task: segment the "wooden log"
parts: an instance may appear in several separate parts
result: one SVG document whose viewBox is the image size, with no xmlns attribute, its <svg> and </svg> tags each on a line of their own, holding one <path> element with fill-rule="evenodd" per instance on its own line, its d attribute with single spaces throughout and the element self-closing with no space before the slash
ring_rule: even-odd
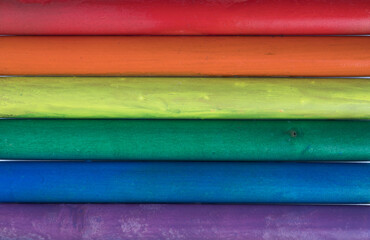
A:
<svg viewBox="0 0 370 240">
<path fill-rule="evenodd" d="M 0 159 L 40 159 L 123 160 L 205 160 L 209 161 L 218 160 L 239 161 L 250 160 L 321 160 L 325 161 L 338 160 L 370 160 L 370 121 L 264 121 L 242 121 L 226 120 L 222 121 L 206 120 L 0 120 Z"/>
<path fill-rule="evenodd" d="M 101 36 L 75 37 L 71 36 L 59 37 L 0 37 L 0 75 L 59 75 L 150 76 L 342 76 L 370 76 L 370 38 L 366 37 L 225 37 L 137 37 Z"/>
<path fill-rule="evenodd" d="M 365 240 L 369 234 L 370 217 L 370 207 L 362 206 L 283 206 L 261 205 L 213 205 L 137 204 L 17 204 L 0 204 L 0 239 L 22 239 L 35 240 L 44 239 L 44 235 L 54 240 L 105 240 L 109 239 L 122 240 L 151 240 L 166 239 L 170 240 L 187 239 L 205 239 L 226 240 L 231 238 L 235 240 L 275 240 L 298 239 L 306 240 L 317 239 L 340 239 Z"/>
<path fill-rule="evenodd" d="M 0 78 L 0 95 L 2 99 L 0 106 L 0 117 L 5 118 L 144 118 L 206 119 L 354 119 L 370 119 L 370 110 L 369 106 L 370 98 L 370 80 L 364 79 L 305 79 L 283 78 L 139 78 L 132 77 L 124 78 L 47 77 L 28 77 L 22 78 Z"/>
<path fill-rule="evenodd" d="M 354 163 L 281 163 L 266 162 L 262 163 L 250 162 L 0 162 L 0 202 L 6 203 L 11 202 L 44 202 L 81 203 L 87 202 L 116 203 L 124 202 L 131 203 L 370 203 L 370 165 Z"/>
<path fill-rule="evenodd" d="M 190 1 L 172 0 L 81 0 L 1 0 L 0 4 L 0 34 L 23 35 L 143 35 L 241 35 L 249 34 L 254 35 L 267 35 L 336 34 L 370 34 L 370 9 L 368 0 L 273 0 L 241 0 L 219 0 L 215 1 L 203 0 Z"/>
</svg>

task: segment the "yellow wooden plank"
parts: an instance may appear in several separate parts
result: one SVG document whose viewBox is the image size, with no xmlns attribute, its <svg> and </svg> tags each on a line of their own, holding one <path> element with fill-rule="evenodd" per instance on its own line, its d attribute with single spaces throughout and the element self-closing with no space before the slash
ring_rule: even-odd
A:
<svg viewBox="0 0 370 240">
<path fill-rule="evenodd" d="M 5 77 L 0 79 L 0 117 L 7 118 L 163 118 L 204 119 L 260 119 L 264 118 L 289 119 L 370 119 L 370 79 L 357 79 L 331 78 L 327 79 L 305 78 L 197 78 L 135 77 L 121 78 L 115 77 Z"/>
</svg>

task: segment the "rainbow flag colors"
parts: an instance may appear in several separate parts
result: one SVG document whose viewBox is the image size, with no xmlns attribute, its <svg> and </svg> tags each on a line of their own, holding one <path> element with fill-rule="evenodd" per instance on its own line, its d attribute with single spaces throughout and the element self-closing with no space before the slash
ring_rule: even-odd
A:
<svg viewBox="0 0 370 240">
<path fill-rule="evenodd" d="M 0 240 L 295 240 L 370 240 L 370 59 L 370 0 L 62 0 L 0 0 Z"/>
</svg>

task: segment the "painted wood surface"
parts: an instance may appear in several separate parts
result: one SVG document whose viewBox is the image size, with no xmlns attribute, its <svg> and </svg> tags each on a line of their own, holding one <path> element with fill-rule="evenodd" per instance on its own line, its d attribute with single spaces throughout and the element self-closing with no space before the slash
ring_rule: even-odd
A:
<svg viewBox="0 0 370 240">
<path fill-rule="evenodd" d="M 108 77 L 99 78 L 71 77 L 30 77 L 0 78 L 0 117 L 5 118 L 142 118 L 211 119 L 336 119 L 370 119 L 370 79 L 304 79 L 282 78 L 142 78 L 130 77 L 126 78 Z"/>
<path fill-rule="evenodd" d="M 262 163 L 248 162 L 0 162 L 0 202 L 25 202 L 42 203 L 47 202 L 78 203 L 91 202 L 163 203 L 370 203 L 370 165 L 355 163 L 280 163 L 266 162 Z"/>
<path fill-rule="evenodd" d="M 98 36 L 78 37 L 74 36 L 54 37 L 9 37 L 0 37 L 0 75 L 87 75 L 94 76 L 98 75 L 117 76 L 341 76 L 370 76 L 370 37 L 365 37 L 212 37 L 140 37 Z"/>
<path fill-rule="evenodd" d="M 221 160 L 233 161 L 238 160 L 316 160 L 346 160 L 351 161 L 370 160 L 370 121 L 277 121 L 195 120 L 0 120 L 0 159 L 34 159 L 47 160 L 51 159 L 124 160 Z"/>
<path fill-rule="evenodd" d="M 0 5 L 0 34 L 23 35 L 117 35 L 137 34 L 148 35 L 226 35 L 242 35 L 249 34 L 253 35 L 322 34 L 370 34 L 370 8 L 368 0 L 273 0 L 219 0 L 215 1 L 203 0 L 190 1 L 176 0 L 108 0 L 1 0 Z"/>
<path fill-rule="evenodd" d="M 184 239 L 201 240 L 207 239 L 262 240 L 291 240 L 295 239 L 308 240 L 316 239 L 357 240 L 367 240 L 370 235 L 370 207 L 362 206 L 280 206 L 258 205 L 211 205 L 137 204 L 68 204 L 64 205 L 52 204 L 0 204 L 0 239 L 18 239 L 37 240 L 42 239 L 65 240 L 105 240 L 109 239 L 122 240 L 138 239 L 149 240 L 167 239 L 172 240 Z"/>
</svg>

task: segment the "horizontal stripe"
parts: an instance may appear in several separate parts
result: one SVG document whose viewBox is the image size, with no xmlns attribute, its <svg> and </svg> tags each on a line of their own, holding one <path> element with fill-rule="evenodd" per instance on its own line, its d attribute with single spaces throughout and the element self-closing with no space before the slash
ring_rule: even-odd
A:
<svg viewBox="0 0 370 240">
<path fill-rule="evenodd" d="M 125 35 L 130 34 L 137 35 L 141 34 L 148 35 L 187 35 L 196 34 L 200 35 L 219 34 L 243 35 L 248 34 L 256 35 L 319 34 L 370 34 L 370 8 L 367 0 L 315 0 L 302 0 L 298 1 L 290 0 L 250 0 L 246 1 L 234 0 L 220 0 L 214 1 L 204 0 L 190 1 L 168 0 L 128 0 L 62 0 L 1 0 L 0 5 L 0 34 L 25 35 L 77 35 L 81 34 L 94 35 Z"/>
<path fill-rule="evenodd" d="M 105 240 L 109 239 L 122 240 L 138 239 L 151 240 L 166 239 L 170 240 L 187 239 L 225 239 L 244 240 L 277 240 L 296 239 L 308 240 L 315 239 L 341 239 L 364 240 L 369 236 L 370 214 L 370 207 L 356 206 L 277 206 L 255 205 L 197 205 L 127 204 L 84 204 L 72 205 L 42 204 L 0 204 L 0 239 L 21 239 L 36 240 L 43 239 L 47 235 L 49 239 L 58 240 Z"/>
<path fill-rule="evenodd" d="M 0 117 L 7 118 L 175 118 L 192 119 L 262 119 L 270 118 L 279 119 L 370 119 L 370 79 L 305 79 L 283 78 L 137 78 L 133 77 L 123 78 L 106 77 L 102 78 L 43 77 L 16 78 L 0 78 L 0 95 L 2 99 L 0 106 Z"/>
<path fill-rule="evenodd" d="M 226 120 L 222 121 L 204 120 L 0 120 L 0 158 L 7 159 L 80 159 L 105 160 L 240 160 L 348 160 L 370 160 L 370 121 L 240 121 Z"/>
<path fill-rule="evenodd" d="M 0 202 L 108 202 L 149 203 L 153 202 L 162 203 L 306 203 L 370 203 L 370 164 L 302 163 L 264 163 L 230 162 L 0 162 Z"/>
<path fill-rule="evenodd" d="M 370 76 L 370 38 L 366 37 L 214 37 L 140 37 L 98 36 L 78 37 L 74 36 L 56 37 L 30 37 L 0 37 L 0 75 L 85 75 L 94 76 L 98 75 L 119 76 Z"/>
</svg>

